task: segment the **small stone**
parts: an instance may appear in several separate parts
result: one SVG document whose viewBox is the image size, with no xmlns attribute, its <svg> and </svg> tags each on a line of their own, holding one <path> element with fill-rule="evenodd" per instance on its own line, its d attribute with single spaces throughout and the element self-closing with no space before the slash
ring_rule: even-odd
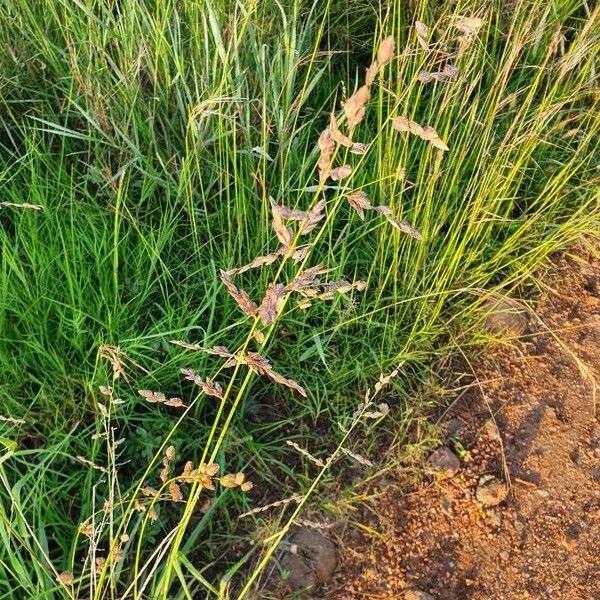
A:
<svg viewBox="0 0 600 600">
<path fill-rule="evenodd" d="M 496 510 L 493 510 L 488 512 L 488 521 L 490 525 L 491 526 L 495 528 L 500 528 L 502 523 L 502 516 L 500 512 Z"/>
<path fill-rule="evenodd" d="M 506 484 L 493 475 L 487 475 L 480 477 L 476 492 L 476 499 L 485 506 L 496 506 L 505 500 L 508 495 L 508 488 Z"/>
<path fill-rule="evenodd" d="M 503 551 L 499 553 L 499 558 L 503 561 L 505 562 L 509 560 L 510 556 L 508 552 L 507 551 Z"/>
<path fill-rule="evenodd" d="M 442 446 L 434 451 L 429 457 L 429 462 L 438 477 L 442 479 L 453 477 L 460 469 L 460 461 L 458 458 L 449 448 Z"/>
<path fill-rule="evenodd" d="M 485 422 L 484 429 L 487 436 L 490 441 L 502 442 L 502 438 L 501 438 L 499 430 L 494 420 L 493 419 L 489 419 Z"/>
<path fill-rule="evenodd" d="M 406 592 L 405 591 L 404 600 L 434 600 L 434 597 L 428 593 L 417 589 L 415 590 L 410 590 Z"/>
<path fill-rule="evenodd" d="M 455 417 L 448 421 L 446 426 L 446 430 L 448 438 L 460 438 L 463 428 L 463 423 L 459 418 Z"/>
</svg>

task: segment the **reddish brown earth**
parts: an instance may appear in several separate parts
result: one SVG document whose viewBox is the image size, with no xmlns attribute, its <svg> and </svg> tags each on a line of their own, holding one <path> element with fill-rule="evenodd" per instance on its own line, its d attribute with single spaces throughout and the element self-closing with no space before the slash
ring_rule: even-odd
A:
<svg viewBox="0 0 600 600">
<path fill-rule="evenodd" d="M 476 379 L 442 419 L 447 445 L 460 459 L 460 470 L 448 479 L 426 478 L 414 484 L 399 478 L 378 482 L 373 499 L 364 503 L 355 519 L 370 529 L 347 528 L 338 540 L 341 564 L 333 584 L 321 596 L 338 600 L 428 598 L 439 600 L 538 599 L 600 600 L 600 422 L 594 397 L 594 379 L 600 382 L 600 260 L 583 250 L 576 255 L 556 259 L 556 271 L 544 282 L 547 288 L 537 305 L 534 316 L 515 315 L 513 325 L 525 335 L 511 345 L 494 346 L 475 368 Z M 508 497 L 496 507 L 486 506 L 477 500 L 476 492 L 480 476 L 490 474 L 509 484 Z M 416 589 L 429 595 L 411 595 Z"/>
</svg>

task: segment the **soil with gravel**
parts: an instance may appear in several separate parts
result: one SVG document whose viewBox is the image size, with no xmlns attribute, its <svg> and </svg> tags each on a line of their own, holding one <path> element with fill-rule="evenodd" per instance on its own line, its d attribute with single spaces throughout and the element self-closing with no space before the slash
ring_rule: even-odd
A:
<svg viewBox="0 0 600 600">
<path fill-rule="evenodd" d="M 341 565 L 328 589 L 319 596 L 339 600 L 358 599 L 515 600 L 519 599 L 560 600 L 600 600 L 600 406 L 595 406 L 595 382 L 600 380 L 600 263 L 589 251 L 556 258 L 556 270 L 542 282 L 546 288 L 533 314 L 499 314 L 497 321 L 520 333 L 517 342 L 493 347 L 475 368 L 475 380 L 442 418 L 446 438 L 442 449 L 430 457 L 428 468 L 434 475 L 412 484 L 399 478 L 378 483 L 372 500 L 362 505 L 362 515 L 353 516 L 364 527 L 345 530 L 338 542 Z"/>
</svg>

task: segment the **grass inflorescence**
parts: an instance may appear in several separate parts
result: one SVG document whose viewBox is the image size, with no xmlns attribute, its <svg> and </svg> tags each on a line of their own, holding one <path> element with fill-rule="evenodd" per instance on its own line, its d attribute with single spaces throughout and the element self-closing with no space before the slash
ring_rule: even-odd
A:
<svg viewBox="0 0 600 600">
<path fill-rule="evenodd" d="M 565 0 L 476 3 L 388 3 L 383 10 L 370 3 L 290 2 L 70 2 L 44 0 L 2 5 L 1 28 L 0 242 L 2 254 L 0 323 L 0 596 L 8 598 L 223 598 L 265 593 L 263 572 L 291 526 L 316 524 L 300 515 L 310 502 L 316 514 L 327 503 L 312 492 L 339 489 L 343 464 L 366 473 L 378 467 L 369 453 L 382 420 L 395 430 L 398 448 L 422 399 L 413 392 L 429 376 L 434 358 L 475 347 L 486 339 L 478 324 L 482 306 L 523 286 L 551 253 L 598 231 L 598 94 L 596 80 L 600 10 L 585 2 Z M 377 396 L 393 385 L 394 403 Z"/>
</svg>

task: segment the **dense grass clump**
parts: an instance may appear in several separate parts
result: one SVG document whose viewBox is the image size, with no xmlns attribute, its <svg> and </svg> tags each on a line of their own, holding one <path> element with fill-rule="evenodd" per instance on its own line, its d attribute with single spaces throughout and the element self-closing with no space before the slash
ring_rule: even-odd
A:
<svg viewBox="0 0 600 600">
<path fill-rule="evenodd" d="M 318 484 L 334 489 L 333 457 L 345 455 L 368 470 L 369 460 L 344 446 L 361 419 L 392 420 L 401 438 L 418 406 L 410 393 L 428 375 L 433 358 L 480 343 L 479 308 L 491 294 L 507 294 L 524 285 L 549 254 L 599 230 L 597 54 L 600 49 L 600 9 L 582 1 L 438 2 L 343 3 L 205 0 L 33 1 L 3 2 L 0 17 L 0 184 L 0 598 L 154 598 L 243 597 L 251 590 L 263 595 L 259 574 L 296 515 L 273 517 L 256 547 L 236 517 L 259 504 L 299 496 L 279 507 L 302 506 Z M 400 365 L 395 406 L 358 400 L 373 378 Z M 312 266 L 321 281 L 296 282 Z M 265 256 L 262 267 L 234 270 Z M 263 525 L 271 512 L 251 513 Z"/>
</svg>

